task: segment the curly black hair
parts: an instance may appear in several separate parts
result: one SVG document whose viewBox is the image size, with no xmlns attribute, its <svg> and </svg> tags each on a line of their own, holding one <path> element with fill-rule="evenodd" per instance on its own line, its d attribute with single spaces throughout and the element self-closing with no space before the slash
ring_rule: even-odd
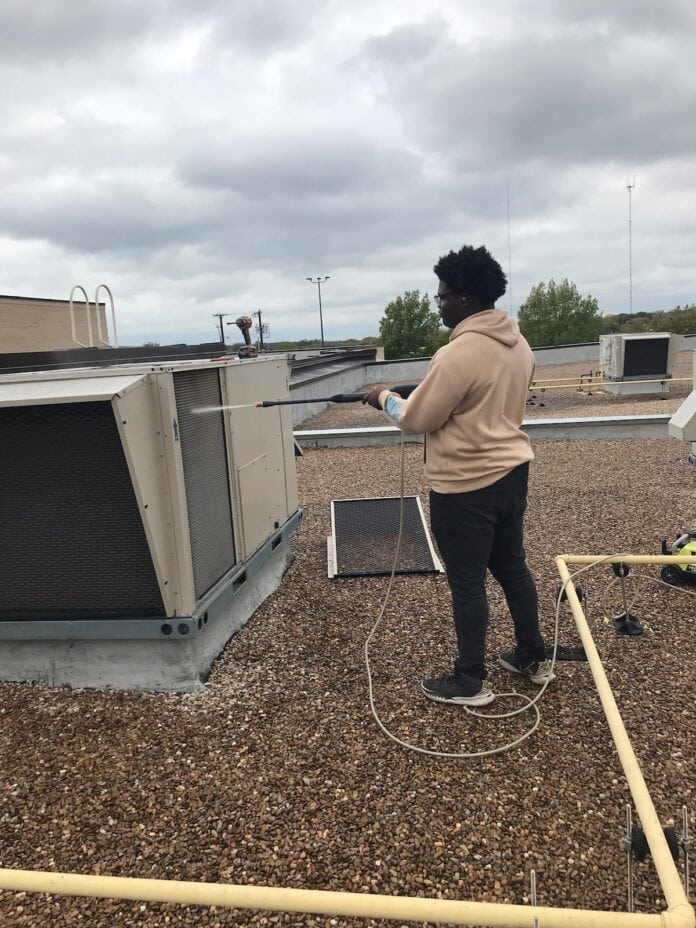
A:
<svg viewBox="0 0 696 928">
<path fill-rule="evenodd" d="M 486 307 L 493 306 L 496 300 L 506 292 L 507 278 L 500 265 L 483 245 L 477 248 L 465 245 L 458 252 L 450 251 L 447 255 L 440 257 L 433 269 L 435 274 L 454 292 L 460 294 L 466 293 L 475 298 Z"/>
</svg>

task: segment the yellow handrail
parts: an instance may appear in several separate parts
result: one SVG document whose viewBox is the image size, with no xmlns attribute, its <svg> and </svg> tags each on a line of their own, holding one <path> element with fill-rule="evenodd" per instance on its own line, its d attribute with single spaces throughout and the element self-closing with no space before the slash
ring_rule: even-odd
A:
<svg viewBox="0 0 696 928">
<path fill-rule="evenodd" d="M 658 817 L 617 706 L 569 572 L 567 564 L 619 563 L 634 564 L 658 563 L 696 564 L 696 557 L 683 555 L 576 555 L 569 554 L 557 556 L 556 563 L 582 642 L 604 712 L 635 804 L 665 897 L 668 907 L 663 916 L 666 925 L 696 926 L 696 915 L 687 898 Z"/>
<path fill-rule="evenodd" d="M 0 869 L 0 889 L 193 905 L 214 906 L 380 919 L 488 926 L 492 928 L 533 928 L 536 916 L 540 928 L 665 928 L 693 928 L 687 921 L 664 923 L 662 915 L 577 910 L 573 909 L 379 895 L 269 887 L 187 882 Z"/>
<path fill-rule="evenodd" d="M 607 380 L 601 381 L 566 383 L 547 386 L 544 384 L 540 385 L 532 383 L 528 390 L 535 390 L 539 392 L 543 392 L 547 390 L 577 388 L 584 387 L 591 388 L 605 386 L 613 386 L 656 383 L 663 384 L 668 384 L 684 382 L 692 382 L 693 378 L 689 377 L 679 378 L 672 378 L 666 378 L 631 380 Z"/>
</svg>

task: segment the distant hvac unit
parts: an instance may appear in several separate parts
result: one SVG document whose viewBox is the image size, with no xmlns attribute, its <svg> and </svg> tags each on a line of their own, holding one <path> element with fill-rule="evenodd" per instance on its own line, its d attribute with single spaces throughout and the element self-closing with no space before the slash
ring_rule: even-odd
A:
<svg viewBox="0 0 696 928">
<path fill-rule="evenodd" d="M 637 333 L 604 335 L 600 336 L 600 362 L 606 379 L 617 380 L 631 380 L 666 379 L 671 377 L 675 360 L 681 345 L 681 336 L 663 332 L 657 333 Z"/>
<path fill-rule="evenodd" d="M 279 583 L 289 558 L 288 537 L 299 521 L 290 407 L 220 409 L 288 395 L 287 361 L 269 358 L 251 361 L 185 362 L 165 366 L 78 370 L 0 377 L 0 641 L 0 679 L 37 679 L 56 684 L 129 686 L 158 689 L 196 689 L 223 645 Z"/>
</svg>

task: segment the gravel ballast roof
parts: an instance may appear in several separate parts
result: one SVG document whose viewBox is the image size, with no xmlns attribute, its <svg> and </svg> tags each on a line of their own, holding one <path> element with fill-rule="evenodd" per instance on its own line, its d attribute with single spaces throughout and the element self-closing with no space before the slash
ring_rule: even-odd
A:
<svg viewBox="0 0 696 928">
<path fill-rule="evenodd" d="M 389 578 L 329 580 L 325 574 L 331 499 L 399 495 L 400 447 L 311 450 L 297 460 L 300 500 L 306 518 L 292 541 L 296 558 L 280 586 L 215 662 L 206 693 L 185 695 L 61 690 L 13 683 L 0 686 L 2 764 L 0 862 L 5 867 L 523 903 L 529 896 L 529 871 L 537 870 L 539 904 L 622 911 L 626 905 L 625 807 L 630 797 L 586 662 L 563 662 L 541 702 L 541 729 L 518 749 L 485 760 L 461 761 L 430 758 L 397 747 L 380 732 L 369 710 L 363 645 L 383 602 Z M 660 553 L 660 541 L 696 524 L 696 474 L 687 464 L 688 446 L 667 440 L 604 442 L 543 442 L 535 447 L 527 523 L 527 556 L 539 584 L 543 629 L 552 638 L 557 553 Z M 618 638 L 610 621 L 624 606 L 611 569 L 603 565 L 577 580 L 587 593 L 590 626 L 660 819 L 681 829 L 681 808 L 687 804 L 695 831 L 696 716 L 696 611 L 691 596 L 657 585 L 658 567 L 634 568 L 628 582 L 629 599 L 646 629 L 642 638 Z M 399 576 L 372 645 L 375 701 L 384 723 L 399 737 L 436 750 L 483 750 L 513 739 L 532 723 L 526 716 L 503 722 L 481 721 L 455 708 L 427 702 L 418 691 L 421 675 L 449 671 L 454 654 L 449 591 L 443 576 Z M 0 894 L 0 923 L 4 926 L 355 925 L 382 924 L 360 920 L 7 893 Z M 537 689 L 508 675 L 495 662 L 496 653 L 511 643 L 510 623 L 500 592 L 490 584 L 489 680 L 496 692 Z M 636 864 L 636 911 L 653 912 L 664 905 L 650 860 Z M 405 493 L 419 495 L 427 512 L 428 496 L 422 470 L 422 446 L 405 445 Z M 570 612 L 563 611 L 560 642 L 579 644 Z M 350 407 L 376 425 L 377 412 Z"/>
</svg>

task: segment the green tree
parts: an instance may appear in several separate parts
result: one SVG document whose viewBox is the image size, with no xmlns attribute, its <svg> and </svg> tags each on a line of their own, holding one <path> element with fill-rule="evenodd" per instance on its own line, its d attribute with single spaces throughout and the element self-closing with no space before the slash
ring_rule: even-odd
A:
<svg viewBox="0 0 696 928">
<path fill-rule="evenodd" d="M 659 330 L 660 323 L 653 314 L 646 312 L 639 312 L 628 316 L 628 317 L 621 327 L 621 333 L 644 333 Z"/>
<path fill-rule="evenodd" d="M 520 329 L 532 347 L 568 344 L 596 341 L 605 328 L 605 324 L 596 299 L 590 296 L 582 297 L 578 291 L 576 285 L 565 279 L 558 284 L 553 279 L 547 284 L 542 282 L 533 288 L 519 312 L 518 317 Z"/>
<path fill-rule="evenodd" d="M 439 346 L 442 340 L 439 315 L 431 310 L 431 303 L 427 293 L 421 298 L 419 290 L 406 292 L 389 303 L 385 309 L 385 313 L 380 322 L 380 337 L 384 347 L 385 359 L 389 359 L 431 356 Z"/>
<path fill-rule="evenodd" d="M 690 335 L 696 333 L 696 305 L 688 305 L 683 307 L 679 305 L 670 310 L 660 310 L 653 312 L 640 311 L 632 314 L 626 313 L 604 316 L 606 331 L 610 333 L 627 333 L 664 331 L 679 334 Z"/>
<path fill-rule="evenodd" d="M 696 305 L 689 305 L 684 307 L 678 306 L 669 311 L 655 313 L 652 318 L 659 322 L 659 328 L 655 328 L 654 331 L 666 331 L 677 334 L 691 334 L 696 333 Z"/>
</svg>

